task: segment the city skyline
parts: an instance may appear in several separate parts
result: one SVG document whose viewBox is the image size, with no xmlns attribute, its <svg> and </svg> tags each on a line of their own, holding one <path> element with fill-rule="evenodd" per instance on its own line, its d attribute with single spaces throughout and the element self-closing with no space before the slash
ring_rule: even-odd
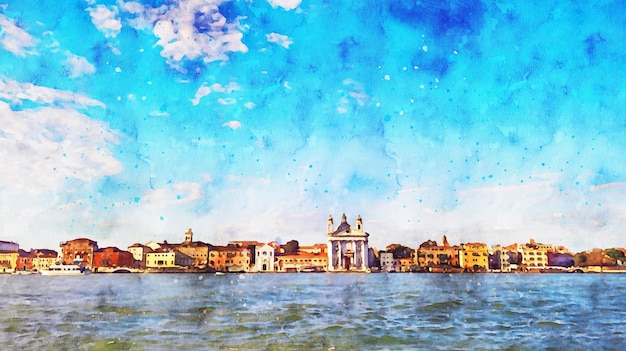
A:
<svg viewBox="0 0 626 351">
<path fill-rule="evenodd" d="M 105 247 L 164 240 L 178 242 L 187 228 L 193 228 L 197 240 L 213 243 L 250 239 L 262 241 L 296 240 L 305 245 L 325 241 L 327 215 L 339 219 L 344 212 L 352 225 L 359 214 L 375 248 L 396 242 L 413 248 L 446 235 L 451 243 L 474 241 L 491 245 L 535 241 L 566 246 L 573 251 L 626 246 L 622 233 L 626 225 L 626 117 L 624 54 L 620 49 L 624 34 L 619 2 L 589 5 L 554 1 L 530 5 L 523 2 L 381 2 L 370 4 L 354 1 L 331 3 L 316 0 L 198 1 L 90 1 L 43 5 L 30 1 L 10 2 L 0 7 L 0 199 L 0 240 L 19 242 L 22 248 L 56 248 L 61 241 L 87 236 Z"/>
</svg>

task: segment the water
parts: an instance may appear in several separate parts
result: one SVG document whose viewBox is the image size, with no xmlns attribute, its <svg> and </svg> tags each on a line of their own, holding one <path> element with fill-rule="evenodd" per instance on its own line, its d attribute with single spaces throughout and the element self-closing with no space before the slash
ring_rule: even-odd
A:
<svg viewBox="0 0 626 351">
<path fill-rule="evenodd" d="M 402 350 L 406 349 L 445 350 L 600 350 L 621 350 L 626 348 L 626 275 L 560 274 L 455 274 L 243 274 L 239 275 L 153 274 L 93 275 L 83 277 L 0 276 L 0 349 L 15 350 L 342 350 Z"/>
</svg>

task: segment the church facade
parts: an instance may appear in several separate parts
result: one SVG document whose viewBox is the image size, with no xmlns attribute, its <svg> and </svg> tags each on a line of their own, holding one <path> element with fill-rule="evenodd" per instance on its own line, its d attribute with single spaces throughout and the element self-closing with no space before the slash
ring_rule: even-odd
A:
<svg viewBox="0 0 626 351">
<path fill-rule="evenodd" d="M 361 217 L 357 215 L 356 224 L 353 228 L 347 221 L 346 215 L 343 214 L 339 226 L 335 229 L 332 216 L 329 216 L 327 224 L 327 238 L 328 272 L 346 272 L 350 271 L 363 272 L 369 270 L 369 255 L 368 240 L 369 234 L 364 231 Z"/>
</svg>

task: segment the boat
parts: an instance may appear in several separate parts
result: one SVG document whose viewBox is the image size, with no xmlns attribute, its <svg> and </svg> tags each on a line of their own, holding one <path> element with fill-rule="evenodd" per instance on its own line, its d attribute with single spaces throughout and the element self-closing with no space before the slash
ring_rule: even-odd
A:
<svg viewBox="0 0 626 351">
<path fill-rule="evenodd" d="M 42 275 L 51 276 L 70 276 L 87 275 L 91 273 L 90 269 L 80 265 L 72 264 L 68 265 L 58 264 L 52 264 L 48 270 L 42 270 L 40 271 Z"/>
<path fill-rule="evenodd" d="M 42 274 L 38 271 L 29 271 L 19 270 L 12 273 L 10 274 L 15 275 L 39 275 Z"/>
</svg>

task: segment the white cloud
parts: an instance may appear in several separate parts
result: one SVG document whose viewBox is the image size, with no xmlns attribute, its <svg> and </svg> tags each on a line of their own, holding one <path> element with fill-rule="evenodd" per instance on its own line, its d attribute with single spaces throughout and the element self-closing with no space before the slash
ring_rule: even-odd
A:
<svg viewBox="0 0 626 351">
<path fill-rule="evenodd" d="M 97 5 L 96 8 L 89 7 L 85 10 L 89 12 L 92 19 L 92 22 L 100 32 L 104 33 L 107 38 L 114 38 L 120 33 L 122 26 L 121 20 L 118 18 L 116 18 L 119 12 L 117 6 L 112 6 L 110 9 L 103 5 Z"/>
<path fill-rule="evenodd" d="M 194 97 L 191 101 L 194 106 L 197 106 L 202 98 L 214 92 L 229 94 L 235 91 L 241 90 L 238 84 L 234 82 L 230 82 L 225 86 L 218 83 L 215 83 L 210 86 L 204 85 L 198 88 Z M 223 104 L 227 104 L 236 103 L 235 99 L 229 99 L 227 103 L 226 100 L 219 102 Z"/>
<path fill-rule="evenodd" d="M 167 111 L 163 111 L 155 110 L 156 111 L 151 111 L 149 114 L 150 117 L 160 117 L 165 118 L 170 117 L 170 115 Z"/>
<path fill-rule="evenodd" d="M 48 104 L 58 103 L 75 104 L 82 106 L 93 106 L 104 107 L 105 105 L 101 102 L 70 91 L 59 90 L 35 85 L 31 83 L 21 83 L 4 77 L 0 77 L 0 99 L 6 100 L 19 104 L 24 100 L 28 100 L 39 103 Z"/>
<path fill-rule="evenodd" d="M 241 127 L 241 122 L 233 120 L 228 122 L 227 122 L 222 125 L 224 127 L 228 127 L 232 129 L 233 130 L 235 130 Z"/>
<path fill-rule="evenodd" d="M 165 208 L 198 200 L 203 198 L 202 184 L 191 182 L 185 183 L 174 183 L 165 188 L 151 189 L 148 193 L 141 197 L 141 202 L 152 208 Z"/>
<path fill-rule="evenodd" d="M 268 0 L 268 2 L 271 6 L 275 8 L 277 7 L 281 7 L 287 11 L 292 10 L 298 7 L 300 4 L 302 0 Z"/>
<path fill-rule="evenodd" d="M 266 35 L 266 37 L 267 41 L 271 43 L 275 43 L 282 46 L 283 47 L 288 49 L 291 44 L 293 44 L 293 41 L 287 36 L 272 32 L 272 33 Z"/>
<path fill-rule="evenodd" d="M 28 49 L 34 47 L 36 43 L 35 39 L 23 29 L 19 27 L 11 20 L 4 15 L 0 13 L 0 45 L 6 50 L 16 55 L 24 56 L 36 54 L 36 52 Z"/>
<path fill-rule="evenodd" d="M 88 62 L 86 58 L 81 56 L 75 55 L 67 51 L 66 54 L 67 58 L 65 61 L 65 66 L 70 78 L 78 78 L 84 75 L 90 75 L 95 73 L 96 69 L 94 65 Z"/>
<path fill-rule="evenodd" d="M 134 2 L 121 3 L 121 8 L 137 17 L 128 22 L 136 29 L 152 29 L 154 34 L 158 38 L 157 45 L 162 47 L 161 54 L 172 67 L 185 71 L 179 62 L 185 59 L 202 59 L 205 63 L 221 60 L 228 60 L 228 53 L 249 51 L 247 47 L 242 41 L 243 35 L 239 23 L 227 23 L 225 18 L 219 11 L 219 1 L 190 0 L 173 4 L 166 6 L 162 6 L 157 9 Z"/>
<path fill-rule="evenodd" d="M 23 194 L 37 194 L 61 189 L 72 179 L 88 182 L 100 177 L 116 174 L 123 170 L 122 164 L 113 157 L 107 145 L 118 142 L 116 135 L 106 124 L 91 119 L 85 115 L 71 109 L 45 107 L 36 109 L 27 109 L 20 111 L 13 111 L 7 103 L 0 102 L 0 162 L 3 166 L 0 170 L 0 189 L 4 192 Z"/>
</svg>

